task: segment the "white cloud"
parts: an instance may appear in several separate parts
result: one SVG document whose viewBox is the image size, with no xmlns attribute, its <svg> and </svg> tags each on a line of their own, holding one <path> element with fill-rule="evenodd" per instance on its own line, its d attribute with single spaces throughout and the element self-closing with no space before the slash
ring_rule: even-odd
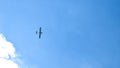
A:
<svg viewBox="0 0 120 68">
<path fill-rule="evenodd" d="M 14 61 L 5 59 L 4 58 L 0 58 L 0 68 L 20 68 L 18 66 Z"/>
<path fill-rule="evenodd" d="M 17 58 L 15 52 L 15 48 L 14 48 L 12 43 L 6 40 L 4 36 L 1 34 L 0 35 L 0 68 L 20 68 L 18 64 L 15 62 L 15 58 Z"/>
</svg>

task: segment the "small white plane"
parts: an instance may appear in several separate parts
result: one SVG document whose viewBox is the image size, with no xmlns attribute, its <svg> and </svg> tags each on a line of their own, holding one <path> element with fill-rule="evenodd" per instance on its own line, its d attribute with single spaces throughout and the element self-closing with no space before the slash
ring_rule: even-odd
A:
<svg viewBox="0 0 120 68">
<path fill-rule="evenodd" d="M 39 35 L 39 40 L 41 37 L 42 31 L 41 33 L 42 28 L 40 26 L 39 31 L 35 31 L 37 32 L 35 33 Z"/>
</svg>

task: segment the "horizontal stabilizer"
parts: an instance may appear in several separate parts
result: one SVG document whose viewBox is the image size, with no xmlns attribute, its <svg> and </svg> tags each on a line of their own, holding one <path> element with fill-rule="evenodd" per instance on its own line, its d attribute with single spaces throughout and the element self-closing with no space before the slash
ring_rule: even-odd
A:
<svg viewBox="0 0 120 68">
<path fill-rule="evenodd" d="M 38 33 L 36 30 L 36 35 Z"/>
</svg>

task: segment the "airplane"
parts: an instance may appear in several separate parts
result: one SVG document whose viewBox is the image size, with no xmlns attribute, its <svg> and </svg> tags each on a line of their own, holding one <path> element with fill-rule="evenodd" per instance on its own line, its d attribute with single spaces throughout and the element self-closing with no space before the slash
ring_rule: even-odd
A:
<svg viewBox="0 0 120 68">
<path fill-rule="evenodd" d="M 40 26 L 39 31 L 40 32 L 36 31 L 36 34 L 39 34 L 39 40 L 41 38 L 41 34 L 42 34 L 41 30 L 42 28 Z"/>
</svg>

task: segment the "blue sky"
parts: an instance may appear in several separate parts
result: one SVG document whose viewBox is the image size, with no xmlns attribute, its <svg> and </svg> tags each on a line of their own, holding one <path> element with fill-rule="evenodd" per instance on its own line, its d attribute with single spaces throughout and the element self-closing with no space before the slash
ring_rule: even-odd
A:
<svg viewBox="0 0 120 68">
<path fill-rule="evenodd" d="M 120 68 L 120 15 L 120 1 L 118 0 L 4 0 L 0 0 L 0 33 L 2 33 L 7 39 L 13 43 L 17 51 L 17 53 L 21 55 L 21 57 L 20 57 L 24 63 L 24 64 L 30 68 Z M 35 31 L 38 30 L 41 25 L 42 29 L 42 38 L 40 39 L 36 36 Z"/>
</svg>

